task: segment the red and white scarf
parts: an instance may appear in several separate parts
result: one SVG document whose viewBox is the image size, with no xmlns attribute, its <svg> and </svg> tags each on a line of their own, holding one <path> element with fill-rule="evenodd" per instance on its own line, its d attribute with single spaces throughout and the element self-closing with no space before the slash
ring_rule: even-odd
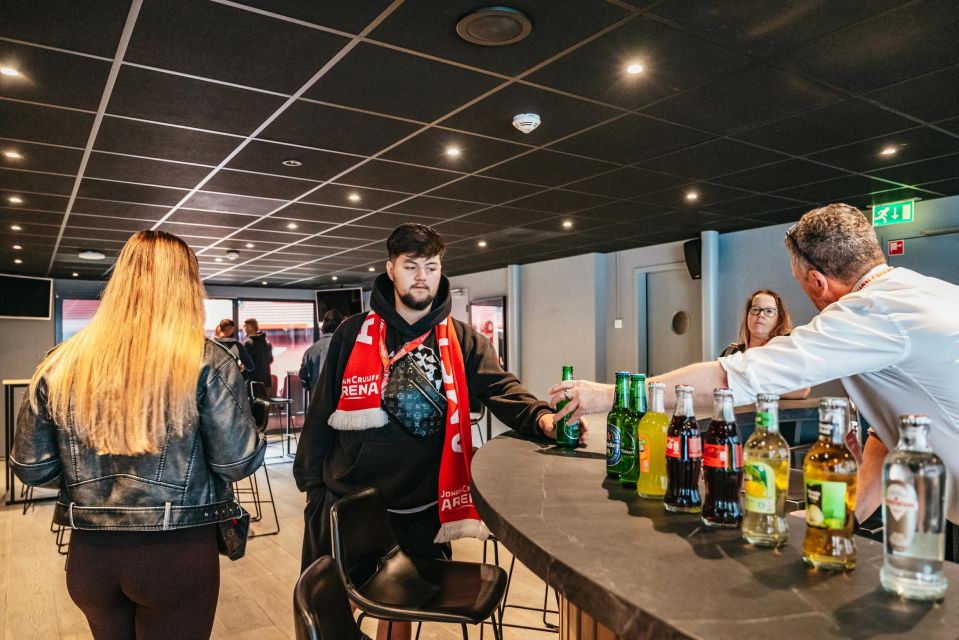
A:
<svg viewBox="0 0 959 640">
<path fill-rule="evenodd" d="M 441 362 L 447 405 L 444 445 L 440 466 L 438 500 L 441 528 L 435 539 L 438 544 L 467 537 L 485 540 L 490 533 L 476 511 L 470 496 L 470 467 L 472 455 L 472 428 L 469 416 L 468 392 L 462 351 L 450 317 L 435 327 Z M 386 322 L 371 310 L 360 329 L 343 375 L 340 399 L 328 422 L 334 428 L 341 430 L 360 430 L 383 427 L 388 423 L 389 417 L 382 407 L 381 393 L 391 365 L 417 348 L 428 336 L 429 332 L 405 345 L 390 359 L 385 346 Z"/>
</svg>

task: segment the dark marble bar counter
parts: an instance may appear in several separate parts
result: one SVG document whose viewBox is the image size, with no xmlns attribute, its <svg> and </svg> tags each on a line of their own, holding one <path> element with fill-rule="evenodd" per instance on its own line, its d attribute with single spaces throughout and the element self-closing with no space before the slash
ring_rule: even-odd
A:
<svg viewBox="0 0 959 640">
<path fill-rule="evenodd" d="M 857 537 L 858 568 L 848 573 L 827 573 L 805 567 L 800 556 L 805 524 L 801 518 L 790 515 L 790 542 L 781 550 L 760 549 L 744 543 L 739 530 L 706 531 L 697 515 L 667 514 L 659 502 L 645 501 L 605 477 L 604 425 L 593 423 L 593 439 L 588 448 L 566 453 L 548 445 L 503 434 L 479 449 L 472 465 L 473 500 L 490 529 L 514 555 L 580 610 L 625 639 L 700 638 L 819 638 L 959 638 L 959 565 L 946 563 L 950 589 L 943 604 L 910 603 L 885 593 L 878 583 L 883 551 L 880 543 Z"/>
</svg>

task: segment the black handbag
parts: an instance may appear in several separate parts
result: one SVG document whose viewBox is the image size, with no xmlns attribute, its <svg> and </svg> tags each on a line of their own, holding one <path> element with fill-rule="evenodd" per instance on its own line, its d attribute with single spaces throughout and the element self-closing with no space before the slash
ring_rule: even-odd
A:
<svg viewBox="0 0 959 640">
<path fill-rule="evenodd" d="M 237 504 L 238 513 L 231 519 L 223 521 L 217 523 L 217 544 L 219 553 L 234 561 L 242 558 L 245 554 L 246 543 L 249 535 L 250 519 L 249 513 L 241 506 Z"/>
<path fill-rule="evenodd" d="M 413 358 L 406 356 L 394 363 L 382 395 L 383 406 L 388 413 L 402 425 L 407 432 L 418 437 L 430 436 L 445 428 L 447 405 L 446 396 L 435 388 L 433 383 L 415 362 Z"/>
</svg>

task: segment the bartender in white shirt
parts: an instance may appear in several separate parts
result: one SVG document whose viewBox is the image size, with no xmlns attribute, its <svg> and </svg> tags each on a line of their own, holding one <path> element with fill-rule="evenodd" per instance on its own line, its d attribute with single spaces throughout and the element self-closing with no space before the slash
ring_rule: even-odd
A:
<svg viewBox="0 0 959 640">
<path fill-rule="evenodd" d="M 902 268 L 888 267 L 873 228 L 857 208 L 843 204 L 832 204 L 809 212 L 786 234 L 785 243 L 790 255 L 793 274 L 820 312 L 812 321 L 759 347 L 711 361 L 690 365 L 650 380 L 666 383 L 668 404 L 675 383 L 695 386 L 697 404 L 709 404 L 714 387 L 730 387 L 737 405 L 753 403 L 758 392 L 781 393 L 838 379 L 875 432 L 866 442 L 857 485 L 857 517 L 863 521 L 881 505 L 881 466 L 886 453 L 898 442 L 898 415 L 924 412 L 931 420 L 930 440 L 934 450 L 943 460 L 951 477 L 949 519 L 959 525 L 959 291 L 955 285 Z M 561 382 L 550 389 L 553 403 L 568 397 L 570 401 L 559 415 L 571 412 L 578 415 L 608 411 L 612 404 L 613 387 L 582 380 Z M 952 539 L 953 561 L 959 541 Z"/>
</svg>

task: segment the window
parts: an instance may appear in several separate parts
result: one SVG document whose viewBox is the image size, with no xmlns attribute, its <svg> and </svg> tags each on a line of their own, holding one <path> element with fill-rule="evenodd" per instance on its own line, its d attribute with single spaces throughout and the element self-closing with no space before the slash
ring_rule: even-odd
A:
<svg viewBox="0 0 959 640">
<path fill-rule="evenodd" d="M 66 340 L 88 325 L 100 305 L 100 299 L 70 299 L 66 298 L 62 300 L 60 341 Z M 233 309 L 233 299 L 204 299 L 205 314 L 204 329 L 207 337 L 213 337 L 215 328 L 223 318 L 234 318 Z"/>
<path fill-rule="evenodd" d="M 266 334 L 273 347 L 274 361 L 271 368 L 273 374 L 277 379 L 277 387 L 272 394 L 283 397 L 286 393 L 286 373 L 298 373 L 304 352 L 311 346 L 314 340 L 314 304 L 310 302 L 294 302 L 238 300 L 238 321 L 241 327 L 245 319 L 254 318 L 258 321 L 260 330 Z"/>
<path fill-rule="evenodd" d="M 204 299 L 205 316 L 204 325 L 205 335 L 210 338 L 214 337 L 216 328 L 222 319 L 234 319 L 233 303 L 233 299 Z"/>
</svg>

